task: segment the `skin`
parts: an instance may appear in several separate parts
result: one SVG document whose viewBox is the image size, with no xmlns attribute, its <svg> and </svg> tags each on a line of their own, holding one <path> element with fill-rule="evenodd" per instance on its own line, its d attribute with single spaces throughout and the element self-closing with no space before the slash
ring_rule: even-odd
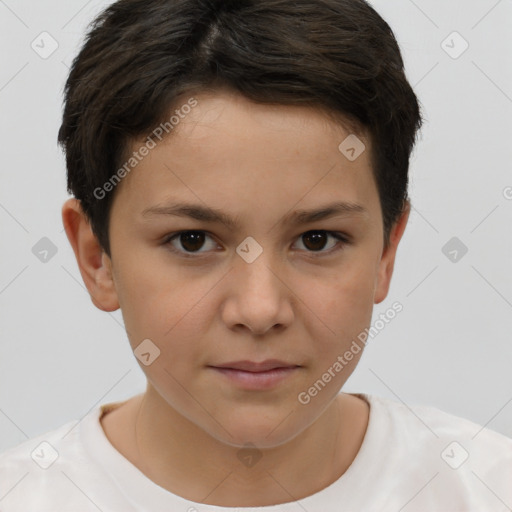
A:
<svg viewBox="0 0 512 512">
<path fill-rule="evenodd" d="M 234 92 L 220 91 L 195 95 L 198 105 L 116 187 L 110 221 L 111 259 L 102 251 L 76 199 L 68 199 L 62 209 L 63 222 L 92 302 L 104 312 L 121 308 L 132 350 L 148 337 L 162 351 L 150 366 L 140 365 L 148 378 L 147 390 L 104 417 L 101 424 L 112 445 L 158 485 L 190 500 L 221 506 L 263 506 L 302 499 L 330 485 L 346 471 L 358 453 L 368 424 L 369 407 L 363 399 L 339 392 L 362 356 L 363 349 L 306 405 L 299 403 L 298 394 L 313 385 L 371 322 L 372 308 L 387 297 L 397 249 L 409 216 L 410 204 L 392 229 L 389 246 L 385 248 L 379 198 L 370 163 L 371 140 L 359 134 L 367 149 L 352 163 L 337 148 L 351 132 L 312 107 L 257 105 Z M 266 390 L 244 390 L 207 366 L 238 360 L 262 361 L 271 357 L 301 366 L 277 386 Z M 142 216 L 143 209 L 172 200 L 188 201 L 224 211 L 239 221 L 239 228 L 169 215 Z M 334 217 L 302 225 L 279 223 L 295 209 L 316 209 L 337 199 L 362 204 L 368 213 Z M 235 250 L 250 235 L 264 250 L 256 260 L 248 264 Z M 188 244 L 178 237 L 165 245 L 165 236 L 190 229 L 206 232 L 204 243 Z M 315 229 L 349 234 L 351 242 L 345 245 L 328 235 L 317 245 L 304 234 Z M 250 442 L 261 457 L 252 467 L 242 464 L 239 456 Z"/>
</svg>

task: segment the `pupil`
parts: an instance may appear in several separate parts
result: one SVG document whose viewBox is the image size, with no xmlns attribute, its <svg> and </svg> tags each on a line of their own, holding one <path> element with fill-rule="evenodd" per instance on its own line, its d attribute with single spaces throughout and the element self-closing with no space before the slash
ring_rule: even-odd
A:
<svg viewBox="0 0 512 512">
<path fill-rule="evenodd" d="M 308 247 L 308 243 L 304 244 L 310 249 L 314 250 L 318 250 L 322 249 L 325 245 L 325 233 L 319 232 L 311 232 L 311 233 L 304 235 L 305 240 L 312 239 L 313 241 L 313 247 Z"/>
<path fill-rule="evenodd" d="M 204 242 L 204 233 L 194 232 L 189 232 L 181 234 L 181 241 L 183 248 L 189 251 L 193 251 L 200 248 Z"/>
<path fill-rule="evenodd" d="M 193 252 L 201 248 L 204 242 L 204 233 L 196 232 L 187 232 L 181 234 L 181 241 L 182 247 L 188 251 Z M 325 246 L 325 233 L 319 232 L 310 232 L 309 234 L 303 235 L 306 247 L 311 250 L 322 250 Z"/>
</svg>

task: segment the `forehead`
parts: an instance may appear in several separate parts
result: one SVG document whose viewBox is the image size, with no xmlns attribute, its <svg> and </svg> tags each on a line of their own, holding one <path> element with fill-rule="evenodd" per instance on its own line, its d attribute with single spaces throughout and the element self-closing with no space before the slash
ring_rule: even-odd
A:
<svg viewBox="0 0 512 512">
<path fill-rule="evenodd" d="M 354 203 L 370 199 L 368 195 L 375 192 L 370 162 L 370 140 L 365 134 L 357 133 L 357 141 L 366 149 L 352 162 L 340 148 L 347 139 L 355 136 L 346 125 L 329 118 L 323 111 L 309 106 L 273 105 L 256 103 L 231 92 L 194 94 L 195 106 L 191 108 L 179 108 L 190 103 L 190 96 L 183 95 L 174 105 L 169 118 L 175 113 L 172 131 L 160 141 L 154 137 L 155 146 L 122 181 L 115 195 L 129 197 L 129 203 L 141 213 L 149 207 L 161 203 L 170 195 L 197 202 L 201 198 L 224 209 L 234 202 L 252 202 L 257 206 L 279 203 L 291 204 L 323 193 L 326 200 L 344 199 Z M 139 139 L 132 144 L 132 151 L 136 151 L 148 139 Z"/>
<path fill-rule="evenodd" d="M 298 137 L 324 137 L 329 134 L 337 138 L 356 132 L 356 126 L 340 115 L 335 116 L 332 111 L 328 113 L 324 107 L 260 103 L 252 101 L 237 92 L 222 90 L 212 92 L 204 92 L 195 95 L 196 105 L 180 118 L 172 131 L 172 135 L 181 139 L 186 139 L 190 143 L 207 141 L 216 135 L 211 133 L 212 129 L 236 136 L 236 140 L 239 144 L 251 136 L 257 135 L 260 140 L 268 139 L 273 140 L 275 134 L 279 132 L 282 149 L 286 150 L 287 142 L 291 142 Z M 187 104 L 190 96 L 182 95 L 175 103 L 173 110 L 179 110 Z M 357 128 L 359 138 L 364 139 L 368 136 Z"/>
</svg>

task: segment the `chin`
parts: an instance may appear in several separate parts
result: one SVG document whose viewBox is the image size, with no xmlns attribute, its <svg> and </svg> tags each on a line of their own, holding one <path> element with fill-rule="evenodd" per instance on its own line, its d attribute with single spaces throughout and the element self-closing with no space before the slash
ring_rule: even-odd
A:
<svg viewBox="0 0 512 512">
<path fill-rule="evenodd" d="M 220 427 L 215 429 L 215 432 L 209 432 L 212 436 L 221 442 L 237 448 L 246 448 L 248 444 L 264 449 L 274 448 L 284 444 L 290 441 L 306 428 L 308 424 L 300 425 L 295 424 L 291 425 L 286 421 L 283 421 L 283 414 L 278 418 L 271 418 L 252 417 L 247 414 L 244 418 L 232 419 L 226 424 L 226 431 Z M 290 414 L 290 419 L 294 416 Z"/>
</svg>

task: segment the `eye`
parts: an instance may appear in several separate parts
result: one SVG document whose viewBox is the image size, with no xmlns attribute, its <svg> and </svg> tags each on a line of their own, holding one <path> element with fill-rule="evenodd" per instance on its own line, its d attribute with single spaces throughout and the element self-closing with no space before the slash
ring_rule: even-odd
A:
<svg viewBox="0 0 512 512">
<path fill-rule="evenodd" d="M 306 243 L 303 244 L 307 252 L 318 253 L 321 255 L 335 252 L 342 249 L 346 245 L 350 243 L 348 237 L 341 233 L 323 230 L 315 230 L 304 233 L 299 236 L 298 240 L 304 239 Z M 175 233 L 170 235 L 164 240 L 163 244 L 169 247 L 172 252 L 178 253 L 186 257 L 193 257 L 194 254 L 203 254 L 209 251 L 200 251 L 204 244 L 206 239 L 214 240 L 205 231 L 193 230 L 188 230 Z M 338 242 L 333 244 L 329 250 L 324 251 L 329 236 Z M 216 245 L 214 241 L 212 248 Z M 179 244 L 181 248 L 176 247 Z"/>
<path fill-rule="evenodd" d="M 205 238 L 211 238 L 205 231 L 182 231 L 169 236 L 165 239 L 164 244 L 170 246 L 171 251 L 182 254 L 186 257 L 190 257 L 189 254 L 201 254 L 206 251 L 197 251 L 204 243 Z M 176 248 L 172 243 L 176 240 L 185 251 Z"/>
<path fill-rule="evenodd" d="M 314 231 L 309 231 L 300 235 L 299 240 L 304 239 L 306 242 L 305 246 L 307 251 L 310 252 L 323 254 L 335 252 L 342 249 L 349 242 L 348 238 L 341 233 L 322 230 L 312 230 Z M 327 242 L 326 242 L 329 237 L 331 237 L 339 242 L 331 246 L 330 250 L 322 251 L 325 247 Z"/>
</svg>

